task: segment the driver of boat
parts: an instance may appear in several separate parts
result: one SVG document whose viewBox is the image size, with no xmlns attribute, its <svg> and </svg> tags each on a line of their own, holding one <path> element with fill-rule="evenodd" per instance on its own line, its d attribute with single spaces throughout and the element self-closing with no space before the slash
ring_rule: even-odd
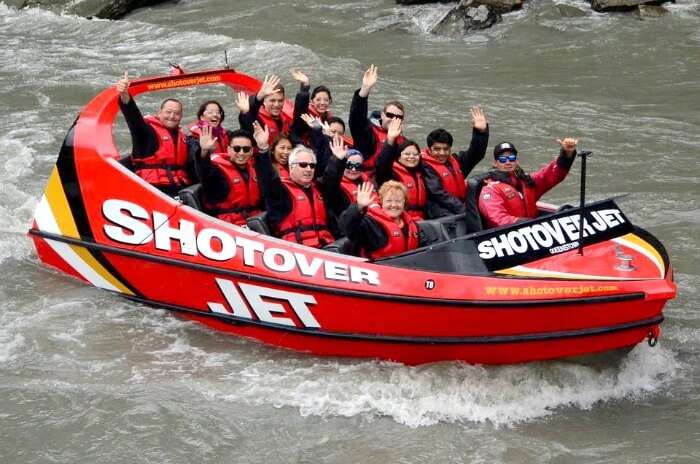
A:
<svg viewBox="0 0 700 464">
<path fill-rule="evenodd" d="M 379 203 L 377 203 L 373 185 L 369 182 L 365 182 L 357 189 L 357 201 L 342 213 L 339 222 L 340 228 L 362 254 L 373 260 L 398 254 L 419 247 L 418 225 L 404 209 L 407 198 L 407 189 L 402 183 L 390 180 L 384 183 L 378 191 Z"/>
<path fill-rule="evenodd" d="M 488 228 L 512 224 L 521 220 L 537 217 L 538 213 L 536 203 L 545 193 L 564 180 L 570 169 L 576 155 L 577 139 L 567 137 L 563 139 L 556 139 L 561 148 L 558 156 L 548 164 L 532 174 L 526 174 L 518 163 L 519 153 L 513 144 L 506 142 L 498 144 L 494 148 L 493 170 L 487 173 L 483 182 L 483 187 L 479 195 L 479 210 Z"/>
<path fill-rule="evenodd" d="M 285 90 L 280 82 L 280 78 L 275 75 L 266 75 L 257 94 L 249 97 L 243 92 L 237 93 L 236 105 L 239 110 L 239 120 L 240 128 L 254 133 L 253 124 L 256 121 L 267 128 L 269 135 L 269 145 L 281 134 L 289 136 L 293 119 L 284 112 Z"/>
<path fill-rule="evenodd" d="M 192 184 L 196 178 L 192 154 L 195 144 L 188 140 L 180 127 L 183 110 L 181 102 L 173 97 L 163 101 L 156 115 L 143 116 L 135 101 L 129 93 L 130 80 L 126 71 L 123 77 L 117 81 L 116 88 L 119 95 L 119 107 L 125 119 L 132 138 L 132 151 L 131 156 L 136 174 L 166 194 L 175 197 L 181 189 Z"/>
<path fill-rule="evenodd" d="M 473 169 L 484 157 L 487 149 L 489 135 L 487 119 L 480 107 L 476 106 L 471 108 L 472 133 L 469 148 L 465 151 L 461 151 L 457 154 L 452 153 L 453 137 L 446 129 L 438 128 L 429 133 L 426 141 L 428 146 L 421 152 L 421 162 L 429 195 L 426 207 L 426 215 L 430 218 L 435 218 L 464 213 L 467 196 L 467 186 L 465 179 Z"/>
<path fill-rule="evenodd" d="M 281 177 L 273 166 L 269 149 L 269 132 L 267 127 L 262 127 L 257 121 L 253 123 L 254 137 L 260 153 L 255 158 L 255 166 L 264 195 L 267 214 L 267 221 L 274 235 L 285 240 L 317 248 L 330 244 L 335 240 L 329 229 L 325 202 L 314 180 L 314 170 L 316 166 L 316 157 L 312 150 L 302 145 L 295 147 L 288 156 L 289 176 L 285 178 Z"/>
<path fill-rule="evenodd" d="M 217 146 L 217 139 L 214 135 L 214 129 L 210 126 L 202 126 L 199 140 L 200 152 L 196 159 L 196 168 L 202 186 L 203 200 L 206 212 L 224 221 L 241 226 L 246 226 L 246 218 L 259 214 L 262 209 L 262 197 L 253 160 L 253 139 L 250 134 L 242 130 L 232 131 L 226 153 L 216 152 Z"/>
<path fill-rule="evenodd" d="M 389 122 L 396 120 L 403 121 L 405 116 L 404 107 L 401 102 L 394 100 L 387 101 L 377 120 L 369 120 L 368 115 L 368 96 L 378 79 L 378 70 L 375 65 L 371 65 L 364 73 L 360 89 L 356 90 L 352 99 L 349 118 L 349 127 L 354 143 L 354 147 L 365 155 L 365 167 L 368 173 L 373 174 L 377 158 L 387 137 Z M 397 144 L 403 143 L 403 136 L 399 135 Z"/>
</svg>

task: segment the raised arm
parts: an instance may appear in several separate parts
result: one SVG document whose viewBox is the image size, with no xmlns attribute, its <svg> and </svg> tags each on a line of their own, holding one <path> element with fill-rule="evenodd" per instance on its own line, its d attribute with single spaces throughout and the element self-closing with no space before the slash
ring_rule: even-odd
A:
<svg viewBox="0 0 700 464">
<path fill-rule="evenodd" d="M 472 124 L 472 135 L 469 147 L 466 151 L 459 151 L 457 157 L 463 177 L 467 177 L 478 163 L 484 158 L 487 149 L 489 136 L 489 128 L 487 119 L 480 107 L 476 106 L 470 109 Z"/>
<path fill-rule="evenodd" d="M 116 88 L 119 94 L 119 108 L 124 117 L 132 139 L 132 157 L 137 158 L 149 156 L 157 151 L 159 146 L 158 140 L 154 130 L 146 122 L 140 110 L 128 91 L 130 84 L 127 71 L 125 71 L 123 77 L 117 81 Z"/>
<path fill-rule="evenodd" d="M 355 91 L 351 104 L 348 123 L 354 142 L 354 146 L 364 154 L 366 158 L 371 156 L 374 152 L 375 142 L 374 135 L 370 128 L 370 122 L 368 118 L 368 96 L 371 90 L 377 82 L 378 74 L 377 66 L 371 65 L 363 74 L 362 85 L 359 89 Z"/>
<path fill-rule="evenodd" d="M 393 163 L 398 159 L 399 155 L 398 147 L 395 141 L 402 132 L 403 126 L 403 121 L 399 119 L 392 119 L 389 124 L 386 140 L 377 159 L 375 169 L 375 178 L 378 186 L 381 186 L 385 181 L 393 179 Z"/>
</svg>

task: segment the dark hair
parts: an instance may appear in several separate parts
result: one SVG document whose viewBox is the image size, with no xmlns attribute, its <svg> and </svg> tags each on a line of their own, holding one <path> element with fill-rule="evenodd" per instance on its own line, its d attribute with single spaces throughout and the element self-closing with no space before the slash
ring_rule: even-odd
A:
<svg viewBox="0 0 700 464">
<path fill-rule="evenodd" d="M 451 134 L 446 130 L 442 128 L 438 128 L 429 133 L 427 137 L 427 146 L 431 148 L 433 144 L 438 143 L 445 143 L 451 147 L 453 144 L 453 138 Z"/>
<path fill-rule="evenodd" d="M 292 145 L 294 145 L 293 144 L 290 138 L 286 135 L 282 133 L 280 133 L 274 140 L 270 146 L 270 152 L 273 154 L 277 146 L 281 141 L 286 140 Z"/>
<path fill-rule="evenodd" d="M 225 113 L 223 108 L 221 104 L 217 101 L 213 100 L 209 100 L 209 101 L 204 102 L 199 108 L 197 112 L 197 120 L 201 119 L 202 116 L 206 110 L 206 107 L 211 104 L 213 104 L 217 105 L 221 114 L 220 121 L 221 122 L 223 122 L 225 118 Z"/>
<path fill-rule="evenodd" d="M 332 104 L 332 96 L 330 91 L 327 87 L 323 85 L 319 85 L 312 90 L 310 97 L 312 99 L 319 93 L 324 92 L 328 94 L 329 100 Z"/>
<path fill-rule="evenodd" d="M 340 124 L 343 128 L 343 132 L 345 132 L 346 128 L 345 124 L 342 118 L 335 116 L 331 116 L 333 117 L 328 118 L 326 122 L 329 124 L 336 123 Z"/>
<path fill-rule="evenodd" d="M 276 92 L 280 92 L 284 95 L 285 95 L 285 91 L 284 86 L 280 83 L 279 83 L 272 89 Z"/>
<path fill-rule="evenodd" d="M 181 101 L 175 98 L 168 98 L 164 100 L 163 101 L 160 106 L 160 110 L 161 108 L 162 110 L 166 103 L 171 102 L 171 101 L 179 104 L 182 110 L 183 105 Z"/>
<path fill-rule="evenodd" d="M 383 111 L 386 112 L 386 109 L 390 106 L 395 106 L 398 108 L 405 114 L 405 110 L 403 104 L 397 100 L 390 100 L 385 103 Z"/>
<path fill-rule="evenodd" d="M 420 154 L 421 150 L 417 143 L 413 141 L 405 138 L 403 142 L 399 144 L 398 149 L 399 154 L 403 152 L 406 148 L 410 146 L 414 146 L 418 151 Z"/>
<path fill-rule="evenodd" d="M 256 144 L 255 143 L 254 139 L 250 132 L 247 131 L 242 129 L 238 129 L 233 131 L 229 133 L 229 140 L 230 140 L 229 144 L 232 143 L 234 138 L 248 138 L 252 145 Z"/>
</svg>

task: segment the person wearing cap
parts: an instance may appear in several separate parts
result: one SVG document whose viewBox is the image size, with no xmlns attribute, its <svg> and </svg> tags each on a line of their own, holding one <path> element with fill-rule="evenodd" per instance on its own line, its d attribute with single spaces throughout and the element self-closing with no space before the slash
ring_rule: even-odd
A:
<svg viewBox="0 0 700 464">
<path fill-rule="evenodd" d="M 452 153 L 453 137 L 447 130 L 441 128 L 433 130 L 427 137 L 427 147 L 421 152 L 421 163 L 423 167 L 425 181 L 429 194 L 426 213 L 429 218 L 437 218 L 449 215 L 464 213 L 467 196 L 467 187 L 465 179 L 473 169 L 485 156 L 489 138 L 488 123 L 483 111 L 478 107 L 471 107 L 472 133 L 469 148 L 456 154 Z"/>
<path fill-rule="evenodd" d="M 578 140 L 573 138 L 556 139 L 561 146 L 560 155 L 548 164 L 532 174 L 525 173 L 518 163 L 518 152 L 513 144 L 506 142 L 498 144 L 494 149 L 494 169 L 489 172 L 485 178 L 483 187 L 479 195 L 479 210 L 488 228 L 509 225 L 522 220 L 536 217 L 538 213 L 536 202 L 547 192 L 563 180 L 567 176 L 575 157 Z"/>
</svg>

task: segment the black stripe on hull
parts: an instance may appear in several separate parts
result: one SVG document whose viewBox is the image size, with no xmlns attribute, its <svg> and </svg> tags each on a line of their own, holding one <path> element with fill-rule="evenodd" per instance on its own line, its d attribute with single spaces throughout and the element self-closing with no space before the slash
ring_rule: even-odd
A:
<svg viewBox="0 0 700 464">
<path fill-rule="evenodd" d="M 143 298 L 130 297 L 123 295 L 132 300 L 147 305 L 186 314 L 213 318 L 232 325 L 250 325 L 268 330 L 281 331 L 299 335 L 368 342 L 439 345 L 448 345 L 463 344 L 467 345 L 482 344 L 499 344 L 550 341 L 599 335 L 604 335 L 644 327 L 649 327 L 662 323 L 664 319 L 663 314 L 652 318 L 612 326 L 542 333 L 496 336 L 434 337 L 394 336 L 331 332 L 315 329 L 305 329 L 230 316 L 217 313 L 194 310 L 181 306 L 157 302 Z"/>
<path fill-rule="evenodd" d="M 75 165 L 74 142 L 75 128 L 78 121 L 77 118 L 73 125 L 69 130 L 65 138 L 56 163 L 60 180 L 63 187 L 70 210 L 80 236 L 84 240 L 93 241 L 94 237 L 82 197 L 80 185 Z M 111 274 L 123 285 L 128 288 L 131 292 L 138 296 L 143 296 L 140 292 L 127 281 L 114 267 L 98 249 L 86 247 L 92 256 Z"/>
<path fill-rule="evenodd" d="M 392 301 L 407 304 L 428 304 L 442 306 L 512 308 L 530 308 L 534 306 L 569 306 L 591 304 L 613 303 L 637 300 L 643 300 L 646 295 L 642 292 L 636 292 L 606 296 L 597 296 L 582 298 L 548 299 L 536 300 L 456 300 L 373 293 L 363 291 L 314 286 L 309 284 L 251 274 L 241 271 L 236 271 L 154 255 L 76 239 L 32 229 L 28 233 L 48 239 L 82 246 L 89 249 L 93 249 L 172 266 L 220 275 L 232 276 L 240 280 L 261 282 L 307 290 L 312 292 L 354 297 L 369 300 L 377 300 Z"/>
</svg>

